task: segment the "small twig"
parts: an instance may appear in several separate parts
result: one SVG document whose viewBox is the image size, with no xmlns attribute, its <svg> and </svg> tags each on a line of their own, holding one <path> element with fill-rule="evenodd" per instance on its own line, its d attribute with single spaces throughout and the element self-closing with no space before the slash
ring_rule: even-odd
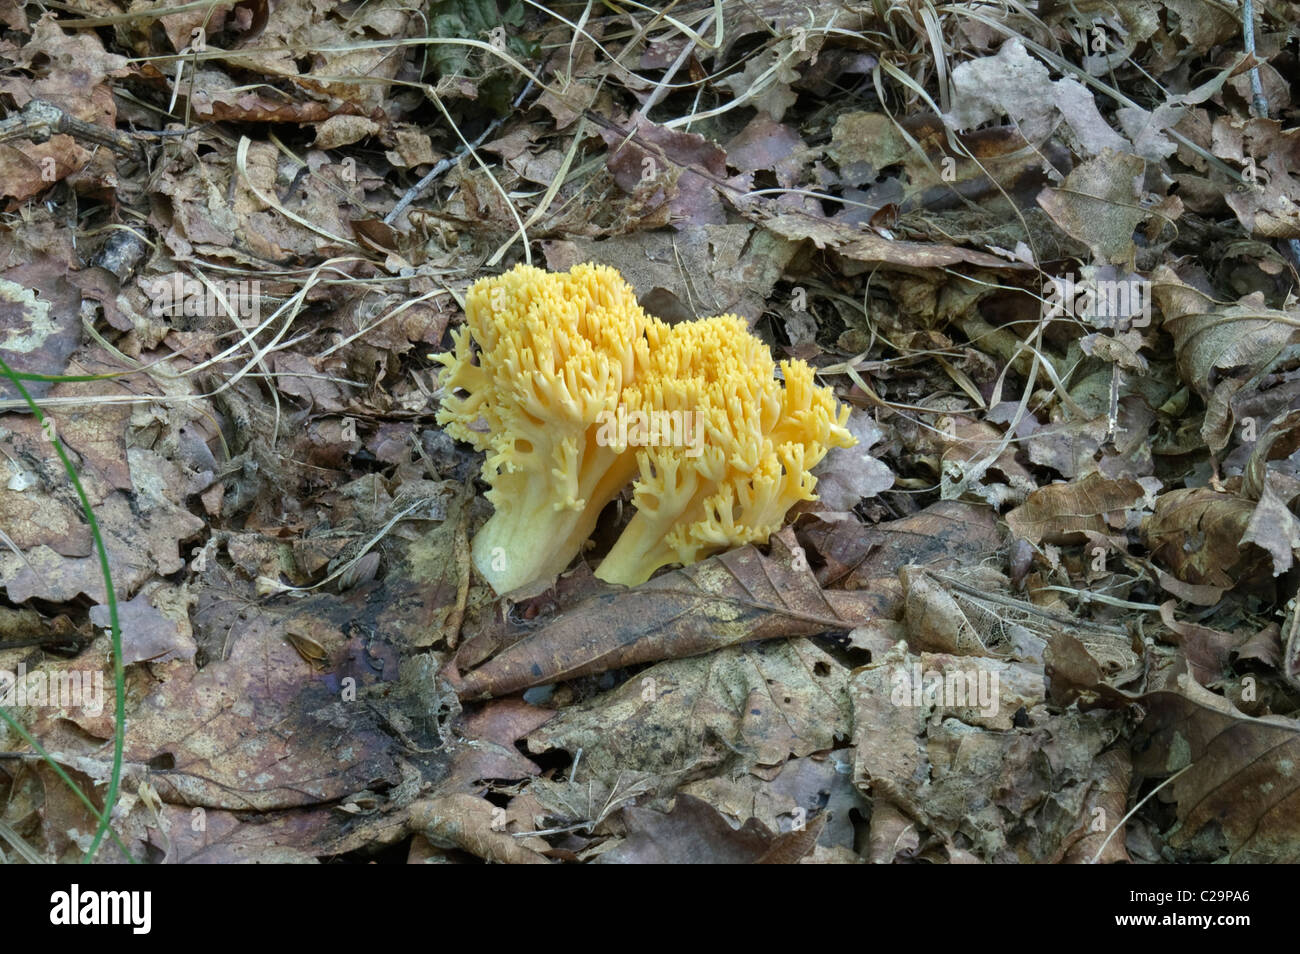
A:
<svg viewBox="0 0 1300 954">
<path fill-rule="evenodd" d="M 500 127 L 507 117 L 495 118 L 468 147 L 461 146 L 451 157 L 440 160 L 431 170 L 406 192 L 383 219 L 384 224 L 392 225 L 414 200 L 420 197 L 431 183 L 456 165 L 468 154 L 479 146 Z M 512 109 L 517 109 L 533 87 L 533 80 L 529 78 L 524 88 L 512 103 Z"/>
<path fill-rule="evenodd" d="M 44 142 L 56 134 L 67 134 L 79 139 L 105 146 L 131 158 L 142 159 L 142 150 L 136 140 L 128 134 L 93 123 L 86 122 L 70 116 L 57 106 L 40 100 L 32 100 L 18 112 L 0 120 L 0 141 L 18 138 L 28 138 L 35 142 Z"/>
<path fill-rule="evenodd" d="M 1252 93 L 1252 111 L 1256 117 L 1266 117 L 1268 113 L 1268 103 L 1263 91 L 1258 63 L 1250 68 L 1249 74 Z M 1246 53 L 1254 58 L 1256 50 L 1253 23 L 1253 0 L 1243 0 L 1242 16 L 1243 20 L 1244 48 Z"/>
</svg>

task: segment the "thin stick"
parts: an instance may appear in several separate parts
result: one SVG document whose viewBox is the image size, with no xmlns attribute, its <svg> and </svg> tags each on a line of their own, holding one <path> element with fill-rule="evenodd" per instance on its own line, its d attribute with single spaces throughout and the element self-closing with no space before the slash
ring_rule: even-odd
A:
<svg viewBox="0 0 1300 954">
<path fill-rule="evenodd" d="M 1154 795 L 1162 788 L 1176 779 L 1193 766 L 1195 762 L 1188 764 L 1155 787 L 1148 795 L 1142 798 L 1119 822 L 1110 832 L 1094 856 L 1090 859 L 1089 864 L 1096 864 L 1104 850 L 1112 838 L 1139 809 Z"/>
<path fill-rule="evenodd" d="M 472 143 L 458 148 L 452 156 L 441 160 L 422 178 L 406 192 L 383 219 L 384 224 L 392 225 L 403 212 L 438 178 L 459 163 L 464 157 L 483 143 L 498 129 L 507 117 L 496 117 Z M 512 109 L 517 109 L 533 87 L 534 81 L 530 78 L 521 92 L 512 103 Z"/>
</svg>

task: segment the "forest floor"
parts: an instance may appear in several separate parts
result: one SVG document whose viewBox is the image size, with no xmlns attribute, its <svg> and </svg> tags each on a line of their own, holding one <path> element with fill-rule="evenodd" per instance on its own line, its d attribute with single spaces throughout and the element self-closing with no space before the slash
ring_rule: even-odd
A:
<svg viewBox="0 0 1300 954">
<path fill-rule="evenodd" d="M 1300 517 L 1300 169 L 1298 3 L 1209 0 L 978 3 L 689 0 L 654 9 L 635 2 L 245 0 L 178 4 L 0 0 L 0 356 L 11 371 L 0 387 L 0 859 L 19 861 L 653 861 L 1150 863 L 1300 860 Z M 818 501 L 796 505 L 779 534 L 623 589 L 592 576 L 632 508 L 627 494 L 604 510 L 588 549 L 544 592 L 502 600 L 475 572 L 470 543 L 491 512 L 480 454 L 439 427 L 440 366 L 473 283 L 523 262 L 559 273 L 588 260 L 617 268 L 646 312 L 670 322 L 737 313 L 780 359 L 804 359 L 847 408 L 856 447 L 832 450 L 816 468 Z"/>
</svg>

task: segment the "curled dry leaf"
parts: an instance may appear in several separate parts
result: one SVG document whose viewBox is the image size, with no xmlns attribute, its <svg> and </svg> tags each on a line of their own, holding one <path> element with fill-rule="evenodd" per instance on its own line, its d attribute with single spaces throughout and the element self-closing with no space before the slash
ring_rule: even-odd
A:
<svg viewBox="0 0 1300 954">
<path fill-rule="evenodd" d="M 1064 839 L 1062 856 L 1058 860 L 1065 863 L 1130 863 L 1131 859 L 1125 846 L 1126 825 L 1124 821 L 1132 772 L 1131 757 L 1126 749 L 1114 748 L 1101 754 L 1091 765 L 1091 786 L 1086 800 L 1080 826 Z"/>
<path fill-rule="evenodd" d="M 1246 185 L 1244 189 L 1228 189 L 1223 197 L 1245 229 L 1254 234 L 1271 238 L 1300 238 L 1300 178 L 1295 174 L 1300 165 L 1300 129 L 1283 129 L 1280 121 L 1269 118 L 1222 116 L 1215 120 L 1213 127 L 1213 151 L 1218 156 L 1238 164 L 1243 168 Z"/>
<path fill-rule="evenodd" d="M 989 620 L 972 616 L 967 603 L 964 607 L 941 582 L 921 568 L 909 566 L 903 568 L 899 573 L 904 589 L 904 621 L 907 627 L 909 644 L 913 649 L 967 655 L 991 655 L 986 639 Z"/>
<path fill-rule="evenodd" d="M 1160 612 L 1162 621 L 1174 633 L 1187 661 L 1191 673 L 1197 682 L 1204 686 L 1213 686 L 1222 679 L 1232 655 L 1245 640 L 1246 636 L 1176 619 L 1174 612 L 1175 601 L 1169 600 L 1161 605 Z"/>
<path fill-rule="evenodd" d="M 540 852 L 549 851 L 549 845 L 539 837 L 517 838 L 504 824 L 504 811 L 483 798 L 462 793 L 446 795 L 417 802 L 410 806 L 410 823 L 412 830 L 421 833 L 435 845 L 444 848 L 457 848 L 488 861 L 503 863 L 546 864 L 551 862 Z"/>
<path fill-rule="evenodd" d="M 1268 553 L 1271 559 L 1273 576 L 1278 577 L 1292 568 L 1296 554 L 1300 552 L 1300 521 L 1274 489 L 1272 481 L 1266 481 L 1258 501 L 1241 539 L 1242 544 L 1254 544 Z"/>
<path fill-rule="evenodd" d="M 1251 294 L 1230 305 L 1220 305 L 1203 292 L 1183 282 L 1171 268 L 1162 265 L 1153 272 L 1153 296 L 1163 316 L 1162 326 L 1173 338 L 1178 371 L 1182 380 L 1205 398 L 1207 412 L 1200 433 L 1212 452 L 1227 446 L 1234 424 L 1230 401 L 1252 377 L 1266 368 L 1289 346 L 1300 342 L 1300 311 L 1267 308 L 1260 293 Z"/>
</svg>

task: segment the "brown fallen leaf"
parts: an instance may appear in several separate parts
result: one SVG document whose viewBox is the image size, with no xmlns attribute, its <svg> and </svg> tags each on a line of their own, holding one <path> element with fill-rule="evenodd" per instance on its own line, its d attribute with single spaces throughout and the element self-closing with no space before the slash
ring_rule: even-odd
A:
<svg viewBox="0 0 1300 954">
<path fill-rule="evenodd" d="M 722 225 L 685 226 L 677 232 L 644 232 L 615 236 L 597 241 L 578 237 L 548 242 L 543 247 L 549 269 L 564 272 L 574 265 L 595 260 L 616 268 L 637 291 L 640 304 L 649 312 L 671 323 L 704 315 L 735 313 L 754 323 L 772 306 L 773 288 L 801 246 L 745 221 Z"/>
<path fill-rule="evenodd" d="M 395 784 L 401 778 L 395 742 L 377 705 L 366 703 L 365 686 L 376 681 L 373 665 L 384 647 L 374 641 L 362 652 L 342 631 L 355 617 L 355 611 L 335 597 L 314 597 L 282 607 L 256 607 L 236 598 L 218 599 L 209 589 L 194 616 L 199 640 L 216 658 L 200 671 L 178 668 L 135 703 L 126 744 L 126 758 L 138 766 L 165 802 L 234 810 L 270 810 L 308 806 L 339 799 L 380 782 Z M 285 637 L 289 625 L 308 631 L 329 655 L 333 671 L 317 673 Z M 69 715 L 84 731 L 102 730 L 99 721 Z M 229 634 L 231 645 L 228 658 L 220 658 L 221 644 Z M 111 755 L 101 749 L 94 754 L 106 768 Z M 106 688 L 107 718 L 111 717 L 111 681 Z"/>
<path fill-rule="evenodd" d="M 963 62 L 953 70 L 952 108 L 946 118 L 952 127 L 967 129 L 1009 115 L 1030 142 L 1043 142 L 1063 121 L 1070 131 L 1078 152 L 1090 157 L 1108 147 L 1121 152 L 1126 146 L 1125 140 L 1109 126 L 1098 110 L 1093 95 L 1081 84 L 1070 76 L 1053 82 L 1047 67 L 1039 60 L 1029 55 L 1020 39 L 1014 36 L 1003 44 L 997 55 Z"/>
<path fill-rule="evenodd" d="M 208 809 L 199 816 L 188 806 L 163 804 L 159 811 L 161 825 L 149 829 L 150 842 L 161 854 L 161 864 L 318 864 L 317 856 L 311 849 L 322 828 L 326 826 L 335 810 L 323 807 L 281 813 L 272 817 L 251 816 L 247 813 Z M 199 817 L 203 825 L 194 824 Z"/>
<path fill-rule="evenodd" d="M 963 655 L 992 655 L 987 641 L 990 629 L 996 626 L 996 619 L 989 619 L 987 611 L 968 602 L 959 602 L 960 594 L 953 593 L 938 579 L 921 568 L 908 566 L 899 571 L 904 590 L 904 619 L 907 629 L 909 645 L 914 649 Z M 989 579 L 981 582 L 992 588 L 1006 580 Z"/>
<path fill-rule="evenodd" d="M 152 584 L 128 601 L 118 601 L 118 615 L 122 630 L 121 639 L 123 663 L 127 665 L 143 661 L 159 663 L 175 660 L 193 661 L 197 648 L 194 642 L 188 614 L 188 596 L 164 584 Z M 111 622 L 107 606 L 97 605 L 90 609 L 91 622 L 107 630 Z"/>
<path fill-rule="evenodd" d="M 887 800 L 922 829 L 941 839 L 949 860 L 957 860 L 967 850 L 985 862 L 1041 861 L 1057 854 L 1071 833 L 1089 821 L 1084 811 L 1091 788 L 1090 768 L 1097 756 L 1112 742 L 1124 716 L 1114 712 L 1102 718 L 1072 709 L 1049 719 L 1042 705 L 1027 710 L 1027 727 L 996 731 L 966 724 L 940 698 L 938 706 L 918 704 L 895 692 L 898 672 L 906 672 L 910 654 L 898 648 L 855 673 L 852 686 L 854 713 L 855 783 L 878 804 Z M 994 662 L 977 656 L 957 659 L 960 668 Z"/>
<path fill-rule="evenodd" d="M 598 864 L 795 864 L 814 848 L 825 820 L 824 815 L 812 820 L 801 830 L 774 834 L 753 817 L 737 830 L 722 814 L 702 800 L 690 795 L 678 795 L 671 812 L 639 807 L 625 808 L 622 813 L 628 834 L 620 845 L 601 855 Z"/>
<path fill-rule="evenodd" d="M 1146 162 L 1137 156 L 1104 148 L 1099 156 L 1084 163 L 1071 172 L 1060 188 L 1044 188 L 1038 197 L 1038 203 L 1062 230 L 1090 247 L 1097 259 L 1109 264 L 1128 264 L 1136 251 L 1132 233 L 1152 212 L 1141 206 L 1139 189 Z"/>
<path fill-rule="evenodd" d="M 1090 773 L 1093 785 L 1086 800 L 1080 826 L 1063 840 L 1060 862 L 1072 864 L 1107 864 L 1131 862 L 1125 843 L 1126 826 L 1124 821 L 1132 772 L 1130 755 L 1126 749 L 1117 747 L 1104 752 L 1093 762 Z"/>
<path fill-rule="evenodd" d="M 52 375 L 66 374 L 72 356 L 84 336 L 81 324 L 76 315 L 79 298 L 78 290 L 67 279 L 69 264 L 49 256 L 43 255 L 31 261 L 0 272 L 0 357 L 15 371 Z M 38 399 L 48 394 L 54 385 L 49 381 L 26 381 L 23 386 L 31 396 Z M 0 381 L 0 397 L 17 399 L 18 393 L 5 376 Z M 0 161 L 0 178 L 4 175 L 4 163 Z"/>
<path fill-rule="evenodd" d="M 1211 627 L 1179 620 L 1174 616 L 1175 601 L 1169 599 L 1160 606 L 1161 621 L 1178 637 L 1178 644 L 1186 657 L 1191 673 L 1199 684 L 1209 687 L 1216 685 L 1224 676 L 1232 655 L 1248 638 L 1243 634 L 1226 632 Z"/>
<path fill-rule="evenodd" d="M 936 569 L 978 564 L 998 549 L 1004 541 L 994 512 L 987 507 L 952 500 L 938 501 L 918 513 L 867 527 L 856 518 L 843 518 L 834 514 L 813 514 L 802 516 L 795 526 L 800 540 L 823 564 L 817 575 L 823 585 L 842 587 L 849 590 L 867 589 L 882 596 L 881 616 L 895 617 L 902 608 L 898 572 L 904 565 L 920 565 Z"/>
<path fill-rule="evenodd" d="M 1168 568 L 1178 579 L 1191 584 L 1216 586 L 1226 590 L 1268 575 L 1265 551 L 1241 543 L 1256 507 L 1254 502 L 1231 493 L 1220 493 L 1208 487 L 1175 489 L 1158 497 L 1152 514 L 1143 521 L 1143 534 L 1152 561 Z"/>
<path fill-rule="evenodd" d="M 772 556 L 766 558 L 750 545 L 659 577 L 630 590 L 620 590 L 586 600 L 470 672 L 448 674 L 462 699 L 488 698 L 554 682 L 646 662 L 697 655 L 746 641 L 809 635 L 855 627 L 861 620 L 845 616 L 820 588 L 789 528 L 772 538 Z"/>
<path fill-rule="evenodd" d="M 1224 200 L 1236 215 L 1242 226 L 1252 233 L 1271 238 L 1300 238 L 1300 180 L 1295 173 L 1300 160 L 1300 129 L 1284 129 L 1281 121 L 1259 117 L 1220 116 L 1213 123 L 1213 150 L 1215 155 L 1242 165 L 1246 185 L 1244 189 L 1227 188 L 1224 193 Z"/>
<path fill-rule="evenodd" d="M 881 799 L 874 803 L 870 819 L 870 828 L 867 858 L 873 864 L 909 863 L 916 858 L 920 847 L 920 839 L 916 822 L 908 817 L 889 801 Z"/>
<path fill-rule="evenodd" d="M 541 768 L 522 754 L 516 746 L 519 741 L 555 717 L 556 711 L 532 706 L 517 697 L 490 701 L 465 716 L 459 727 L 460 734 L 468 744 L 455 746 L 450 776 L 440 783 L 440 790 L 447 793 L 462 789 L 470 792 L 481 788 L 480 779 L 518 779 L 539 775 Z"/>
<path fill-rule="evenodd" d="M 0 194 L 20 202 L 46 191 L 58 182 L 86 166 L 92 156 L 70 136 L 57 134 L 47 142 L 38 144 L 20 142 L 16 145 L 7 143 L 0 144 Z"/>
<path fill-rule="evenodd" d="M 1129 479 L 1114 480 L 1093 472 L 1079 481 L 1047 485 L 1032 492 L 1024 504 L 1006 515 L 1007 523 L 1015 535 L 1035 544 L 1044 541 L 1056 544 L 1077 543 L 1085 539 L 1085 530 L 1104 534 L 1123 524 L 1123 513 L 1142 500 L 1145 494 L 1141 484 Z M 1118 525 L 1111 522 L 1117 514 L 1120 519 Z"/>
<path fill-rule="evenodd" d="M 966 264 L 1004 271 L 1027 268 L 1024 263 L 1010 262 L 995 255 L 950 244 L 891 239 L 844 223 L 803 213 L 784 212 L 758 221 L 769 230 L 791 241 L 811 240 L 818 249 L 831 249 L 844 258 L 864 266 L 879 265 L 895 266 L 905 270 L 933 269 Z"/>
<path fill-rule="evenodd" d="M 827 821 L 818 840 L 823 845 L 852 849 L 857 837 L 853 814 L 863 819 L 870 815 L 870 807 L 855 787 L 845 770 L 852 759 L 852 752 L 845 747 L 827 755 L 791 759 L 781 766 L 775 778 L 769 778 L 767 771 L 737 775 L 729 773 L 693 782 L 683 787 L 680 792 L 702 798 L 737 824 L 756 818 L 771 831 L 791 831 L 822 812 Z"/>
<path fill-rule="evenodd" d="M 1271 559 L 1273 576 L 1278 577 L 1290 570 L 1295 562 L 1295 556 L 1300 553 L 1300 519 L 1289 509 L 1288 503 L 1275 491 L 1273 481 L 1266 481 L 1257 504 L 1240 541 L 1242 545 L 1253 544 L 1267 552 Z"/>
<path fill-rule="evenodd" d="M 1159 797 L 1176 804 L 1179 825 L 1168 837 L 1172 847 L 1226 852 L 1227 860 L 1238 863 L 1293 863 L 1300 859 L 1300 787 L 1294 766 L 1300 758 L 1300 722 L 1281 716 L 1249 717 L 1183 673 L 1174 686 L 1140 697 L 1148 715 L 1134 746 L 1136 770 L 1150 778 L 1180 773 L 1162 789 Z"/>
<path fill-rule="evenodd" d="M 667 203 L 674 224 L 690 225 L 725 224 L 726 218 L 717 190 L 727 179 L 726 156 L 721 147 L 699 134 L 670 129 L 650 121 L 637 112 L 629 122 L 620 126 L 612 123 L 601 125 L 600 132 L 610 150 L 606 162 L 619 187 L 630 194 L 649 188 L 661 192 L 660 201 L 652 204 Z"/>
</svg>

